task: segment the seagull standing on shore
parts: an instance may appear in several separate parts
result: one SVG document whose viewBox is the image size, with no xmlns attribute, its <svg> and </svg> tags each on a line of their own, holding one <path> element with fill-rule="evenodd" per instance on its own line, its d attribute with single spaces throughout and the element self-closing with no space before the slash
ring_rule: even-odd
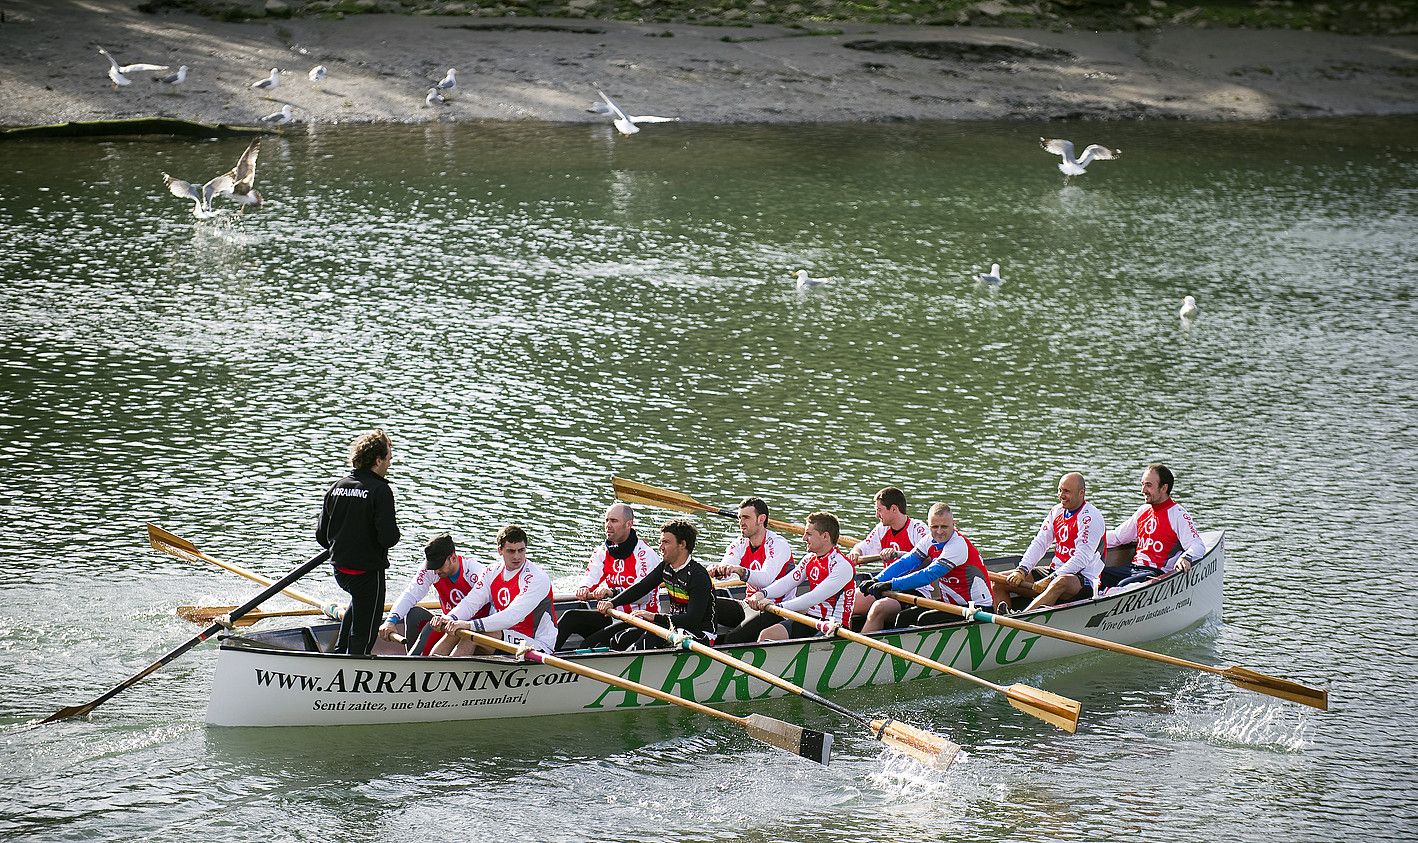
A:
<svg viewBox="0 0 1418 843">
<path fill-rule="evenodd" d="M 311 82 L 318 83 L 323 81 L 326 77 L 328 73 L 328 69 L 323 65 L 317 65 L 308 72 L 308 78 Z"/>
<path fill-rule="evenodd" d="M 1066 177 L 1084 174 L 1088 165 L 1095 160 L 1111 160 L 1120 157 L 1121 151 L 1117 149 L 1111 149 L 1095 143 L 1086 147 L 1081 158 L 1074 159 L 1074 145 L 1070 140 L 1040 138 L 1041 147 L 1051 153 L 1061 156 L 1062 160 L 1057 167 Z"/>
<path fill-rule="evenodd" d="M 285 104 L 280 111 L 269 114 L 258 119 L 263 122 L 271 123 L 274 125 L 283 125 L 292 121 L 292 106 L 289 104 Z"/>
<path fill-rule="evenodd" d="M 161 83 L 175 86 L 184 83 L 189 69 L 187 65 L 180 65 L 176 73 L 154 78 L 152 81 L 156 83 Z"/>
<path fill-rule="evenodd" d="M 107 75 L 115 88 L 131 85 L 131 81 L 124 74 L 136 72 L 158 72 L 170 70 L 170 66 L 141 63 L 120 66 L 111 54 L 99 45 L 98 52 L 108 59 L 111 65 Z"/>
<path fill-rule="evenodd" d="M 1195 298 L 1188 294 L 1184 299 L 1179 315 L 1183 322 L 1189 322 L 1194 319 L 1199 315 L 1199 310 Z"/>
<path fill-rule="evenodd" d="M 456 96 L 457 90 L 456 69 L 450 67 L 447 72 L 444 78 L 437 83 L 434 87 L 441 97 L 449 97 Z"/>
<path fill-rule="evenodd" d="M 250 87 L 255 89 L 269 92 L 280 86 L 279 69 L 272 67 L 268 78 L 252 83 Z"/>
<path fill-rule="evenodd" d="M 642 123 L 680 122 L 680 117 L 661 117 L 652 115 L 638 116 L 627 116 L 603 91 L 596 89 L 603 102 L 593 103 L 588 110 L 593 113 L 612 116 L 615 128 L 624 136 L 629 136 L 640 131 L 637 124 Z"/>
<path fill-rule="evenodd" d="M 448 105 L 447 100 L 439 93 L 437 88 L 435 87 L 429 89 L 425 98 L 425 104 L 428 106 Z"/>
<path fill-rule="evenodd" d="M 996 286 L 1002 284 L 1004 280 L 1000 273 L 1000 265 L 997 263 L 993 263 L 989 273 L 977 273 L 973 277 L 976 282 L 992 286 Z"/>
</svg>

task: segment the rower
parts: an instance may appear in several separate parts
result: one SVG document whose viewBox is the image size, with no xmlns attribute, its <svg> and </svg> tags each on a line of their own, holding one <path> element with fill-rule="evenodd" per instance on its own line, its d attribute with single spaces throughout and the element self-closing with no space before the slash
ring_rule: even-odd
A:
<svg viewBox="0 0 1418 843">
<path fill-rule="evenodd" d="M 904 491 L 889 485 L 879 491 L 873 496 L 878 525 L 859 543 L 848 552 L 848 556 L 855 567 L 863 556 L 878 555 L 883 563 L 888 563 L 905 554 L 927 539 L 929 534 L 926 524 L 906 515 L 907 501 Z M 852 614 L 854 618 L 865 618 L 876 598 L 858 590 L 854 599 Z"/>
<path fill-rule="evenodd" d="M 1122 525 L 1106 533 L 1106 542 L 1108 549 L 1135 542 L 1136 551 L 1131 563 L 1105 567 L 1100 577 L 1102 588 L 1125 586 L 1162 576 L 1178 569 L 1188 571 L 1193 563 L 1205 554 L 1205 546 L 1190 514 L 1171 497 L 1174 480 L 1173 472 L 1161 462 L 1146 467 L 1142 476 L 1141 489 L 1145 503 Z"/>
<path fill-rule="evenodd" d="M 581 601 L 601 600 L 638 582 L 660 563 L 661 558 L 635 531 L 634 512 L 628 504 L 617 502 L 608 507 L 603 518 L 606 541 L 591 552 L 583 582 L 574 594 Z M 611 621 L 592 608 L 567 610 L 561 617 L 555 649 L 563 650 L 573 636 L 586 636 L 609 627 Z M 618 606 L 623 611 L 629 612 L 641 609 L 653 612 L 658 610 L 658 593 L 652 592 L 636 603 Z"/>
<path fill-rule="evenodd" d="M 852 607 L 857 591 L 854 584 L 855 568 L 853 560 L 842 554 L 836 545 L 840 537 L 840 523 L 834 514 L 819 511 L 808 516 L 805 523 L 804 538 L 809 553 L 784 576 L 747 599 L 748 607 L 761 611 L 769 604 L 780 599 L 783 608 L 812 616 L 826 622 L 845 625 L 852 617 Z M 757 640 L 763 642 L 800 638 L 819 634 L 820 630 L 797 623 L 780 621 L 764 628 Z M 789 599 L 781 599 L 805 584 L 809 590 Z"/>
<path fill-rule="evenodd" d="M 686 519 L 674 519 L 661 526 L 660 564 L 642 579 L 629 588 L 598 603 L 597 611 L 608 617 L 617 604 L 633 604 L 664 586 L 668 596 L 668 614 L 638 608 L 632 614 L 661 626 L 687 634 L 700 642 L 712 644 L 715 637 L 715 600 L 712 580 L 707 571 L 692 555 L 697 539 L 697 529 Z M 619 621 L 587 637 L 586 646 L 591 647 L 606 645 L 619 650 L 629 649 L 645 637 L 645 631 Z"/>
<path fill-rule="evenodd" d="M 862 630 L 866 633 L 877 632 L 890 626 L 923 625 L 955 620 L 956 616 L 942 612 L 913 607 L 903 608 L 897 600 L 879 596 L 886 591 L 909 592 L 914 591 L 924 597 L 960 605 L 994 606 L 994 596 L 987 569 L 978 550 L 968 538 L 957 530 L 953 513 L 946 503 L 934 503 L 928 513 L 929 539 L 919 544 L 908 554 L 898 559 L 873 579 L 862 584 L 861 591 L 876 597 Z"/>
<path fill-rule="evenodd" d="M 1061 478 L 1058 488 L 1058 502 L 1045 516 L 1035 537 L 1027 549 L 1016 570 L 1009 573 L 997 593 L 1005 601 L 1013 594 L 1028 593 L 1018 588 L 1031 578 L 1046 587 L 1028 606 L 1026 610 L 1093 597 L 1095 583 L 1104 565 L 1100 553 L 1105 533 L 1104 519 L 1100 511 L 1086 500 L 1086 480 L 1080 472 L 1070 472 Z M 1052 543 L 1056 554 L 1048 572 L 1041 576 L 1034 569 Z"/>
<path fill-rule="evenodd" d="M 785 575 L 795 562 L 791 544 L 780 535 L 767 529 L 769 510 L 766 502 L 757 497 L 746 497 L 739 504 L 737 518 L 741 537 L 728 547 L 720 564 L 709 567 L 709 574 L 714 578 L 736 577 L 746 582 L 745 599 Z M 776 616 L 768 615 L 761 625 L 746 625 L 749 611 L 743 601 L 719 596 L 716 600 L 716 613 L 718 624 L 731 629 L 719 638 L 719 643 L 749 643 L 755 641 L 762 628 L 777 622 Z"/>
<path fill-rule="evenodd" d="M 450 534 L 442 533 L 430 540 L 425 547 L 425 565 L 415 573 L 377 631 L 382 640 L 391 640 L 398 624 L 403 623 L 408 653 L 427 655 L 444 633 L 429 625 L 433 613 L 418 605 L 431 587 L 437 592 L 442 615 L 450 613 L 472 590 L 472 581 L 486 568 L 483 564 L 460 555 Z"/>
<path fill-rule="evenodd" d="M 466 629 L 546 652 L 553 651 L 557 631 L 551 579 L 541 567 L 527 558 L 527 535 L 521 526 L 509 525 L 500 530 L 496 540 L 499 559 L 473 579 L 471 592 L 448 614 L 435 617 L 430 623 L 447 634 L 433 647 L 432 656 L 462 656 L 479 654 L 481 649 L 451 633 Z M 484 617 L 477 617 L 489 605 L 493 611 Z"/>
</svg>

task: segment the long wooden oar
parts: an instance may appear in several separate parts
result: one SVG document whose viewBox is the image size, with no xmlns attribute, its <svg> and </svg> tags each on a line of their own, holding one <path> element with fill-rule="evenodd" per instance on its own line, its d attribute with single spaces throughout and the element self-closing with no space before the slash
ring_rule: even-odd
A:
<svg viewBox="0 0 1418 843">
<path fill-rule="evenodd" d="M 839 626 L 834 631 L 838 637 L 947 674 L 1003 694 L 1011 705 L 1019 710 L 1071 733 L 1076 731 L 1081 705 L 1078 701 L 1020 683 L 1003 686 L 929 658 Z M 770 604 L 765 607 L 766 611 L 809 627 L 817 626 L 818 621 L 806 615 Z"/>
<path fill-rule="evenodd" d="M 225 615 L 229 615 L 237 607 L 233 606 L 177 606 L 176 613 L 179 617 L 189 622 L 205 624 Z M 321 610 L 309 608 L 274 611 L 252 611 L 233 621 L 235 627 L 248 627 L 264 619 L 303 616 L 324 615 Z"/>
<path fill-rule="evenodd" d="M 724 507 L 716 507 L 699 502 L 685 494 L 619 477 L 613 476 L 612 483 L 615 494 L 619 499 L 628 503 L 639 503 L 666 509 L 690 513 L 703 512 L 731 519 L 737 519 L 737 510 Z M 805 530 L 802 525 L 770 518 L 766 523 L 775 529 L 801 536 Z M 849 547 L 858 543 L 858 539 L 842 536 L 839 543 Z"/>
<path fill-rule="evenodd" d="M 673 643 L 683 642 L 692 651 L 734 668 L 741 672 L 818 704 L 868 727 L 874 737 L 891 747 L 929 766 L 943 769 L 949 766 L 961 748 L 957 744 L 925 730 L 891 719 L 875 719 L 851 710 L 778 676 L 721 652 L 690 638 L 681 638 L 677 633 L 631 614 L 613 609 L 610 614 L 615 618 Z"/>
<path fill-rule="evenodd" d="M 201 632 L 134 675 L 115 686 L 90 702 L 81 705 L 62 708 L 40 722 L 47 723 L 87 714 L 106 701 L 160 668 L 224 628 L 224 624 L 214 622 Z M 324 562 L 330 555 L 326 549 L 299 566 L 271 585 L 263 592 L 235 609 L 231 614 L 231 619 L 235 620 L 281 591 Z"/>
<path fill-rule="evenodd" d="M 828 764 L 834 735 L 809 729 L 757 713 L 739 717 L 637 682 L 597 670 L 588 666 L 534 650 L 520 652 L 526 660 L 576 674 L 647 697 L 687 708 L 696 712 L 735 724 L 746 731 L 750 736 L 764 743 L 822 764 Z M 466 630 L 459 630 L 458 634 L 483 646 L 517 655 L 519 648 L 507 641 Z"/>
<path fill-rule="evenodd" d="M 1244 689 L 1288 700 L 1323 710 L 1328 709 L 1328 692 L 1238 666 L 1220 668 L 1069 631 L 1053 629 L 1049 627 L 995 614 L 979 609 L 972 611 L 966 608 L 913 595 L 888 591 L 885 595 L 909 604 L 948 612 L 964 618 L 993 623 L 1090 647 L 1111 651 L 1217 675 Z"/>
<path fill-rule="evenodd" d="M 259 584 L 270 585 L 272 580 L 236 565 L 220 561 L 202 552 L 191 542 L 154 524 L 148 523 L 147 527 L 150 543 L 155 549 L 188 561 L 197 560 L 215 565 Z M 319 609 L 323 604 L 317 599 L 290 588 L 283 588 L 276 590 L 297 601 Z"/>
</svg>

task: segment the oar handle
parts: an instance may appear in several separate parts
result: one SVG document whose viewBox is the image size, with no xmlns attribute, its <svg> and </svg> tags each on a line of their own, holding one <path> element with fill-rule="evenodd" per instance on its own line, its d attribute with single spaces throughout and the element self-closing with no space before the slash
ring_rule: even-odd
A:
<svg viewBox="0 0 1418 843">
<path fill-rule="evenodd" d="M 838 637 L 911 662 L 1002 693 L 1008 693 L 1005 687 L 921 655 L 886 643 L 838 625 L 834 631 Z M 814 626 L 818 621 L 806 615 L 771 604 L 765 610 L 805 625 Z"/>
<path fill-rule="evenodd" d="M 690 650 L 730 666 L 743 673 L 766 683 L 802 697 L 864 724 L 869 724 L 870 720 L 864 715 L 850 710 L 774 674 L 726 654 L 693 639 L 685 639 Z M 612 608 L 612 617 L 648 632 L 668 641 L 675 640 L 675 633 L 652 622 Z"/>
<path fill-rule="evenodd" d="M 534 650 L 522 650 L 518 646 L 504 640 L 467 630 L 459 630 L 458 635 L 479 644 L 508 654 L 519 655 L 529 661 L 572 673 L 664 702 L 681 706 L 712 717 L 742 725 L 744 719 L 704 705 L 637 682 L 597 670 L 587 666 Z"/>
</svg>

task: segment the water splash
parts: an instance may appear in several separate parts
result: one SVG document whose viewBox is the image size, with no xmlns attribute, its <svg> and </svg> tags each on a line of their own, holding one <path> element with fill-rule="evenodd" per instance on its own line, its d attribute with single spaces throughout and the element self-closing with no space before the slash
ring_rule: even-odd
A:
<svg viewBox="0 0 1418 843">
<path fill-rule="evenodd" d="M 1172 701 L 1178 718 L 1164 726 L 1162 733 L 1182 739 L 1197 739 L 1223 746 L 1249 747 L 1287 753 L 1300 753 L 1312 744 L 1309 736 L 1310 714 L 1296 705 L 1239 691 L 1218 706 L 1214 700 L 1217 689 L 1211 679 L 1199 678 L 1183 687 Z"/>
</svg>

